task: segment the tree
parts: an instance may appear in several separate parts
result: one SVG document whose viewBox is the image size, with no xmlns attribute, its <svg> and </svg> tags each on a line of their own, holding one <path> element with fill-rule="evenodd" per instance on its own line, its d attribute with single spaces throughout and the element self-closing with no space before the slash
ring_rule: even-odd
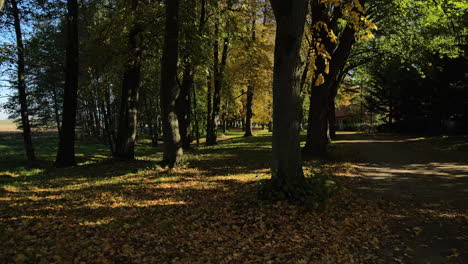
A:
<svg viewBox="0 0 468 264">
<path fill-rule="evenodd" d="M 357 84 L 364 81 L 366 107 L 369 112 L 380 117 L 385 124 L 380 128 L 406 132 L 417 132 L 434 133 L 449 132 L 444 124 L 454 122 L 460 124 L 465 123 L 464 104 L 460 98 L 467 98 L 461 93 L 463 85 L 452 85 L 458 82 L 462 83 L 463 77 L 457 69 L 464 69 L 467 44 L 467 21 L 466 17 L 468 5 L 466 1 L 456 0 L 444 0 L 438 1 L 418 0 L 416 1 L 375 1 L 369 7 L 369 12 L 376 20 L 379 29 L 375 32 L 376 37 L 364 45 L 366 49 L 374 49 L 379 56 L 370 57 L 370 61 L 350 73 Z M 444 74 L 450 71 L 450 77 Z M 356 57 L 363 58 L 362 54 Z"/>
<path fill-rule="evenodd" d="M 184 41 L 182 49 L 182 56 L 184 65 L 183 70 L 182 82 L 180 86 L 180 93 L 176 103 L 177 111 L 179 122 L 179 129 L 182 147 L 186 149 L 190 148 L 191 138 L 191 131 L 190 127 L 192 119 L 192 97 L 194 89 L 195 79 L 195 70 L 201 60 L 196 56 L 199 55 L 202 44 L 200 41 L 200 37 L 204 30 L 206 22 L 206 0 L 200 0 L 200 12 L 198 20 L 194 19 L 196 16 L 196 7 L 198 1 L 192 0 L 186 1 L 183 10 L 186 11 L 184 25 L 181 30 Z M 196 133 L 198 133 L 198 120 L 196 116 L 196 107 L 194 107 L 195 127 Z"/>
<path fill-rule="evenodd" d="M 214 23 L 214 30 L 213 53 L 213 84 L 214 82 L 211 114 L 208 121 L 207 127 L 206 144 L 209 145 L 213 145 L 217 144 L 217 137 L 218 125 L 220 114 L 221 100 L 222 92 L 225 80 L 225 72 L 227 61 L 229 45 L 229 38 L 227 35 L 222 38 L 222 44 L 221 59 L 220 56 L 220 42 L 219 44 L 221 22 L 219 17 L 216 17 Z M 227 9 L 231 8 L 232 2 L 228 0 Z M 218 3 L 216 3 L 215 8 L 218 9 Z"/>
<path fill-rule="evenodd" d="M 63 31 L 57 31 L 57 26 L 46 23 L 36 24 L 35 32 L 26 43 L 26 49 L 28 53 L 26 60 L 26 70 L 29 74 L 30 78 L 28 87 L 30 91 L 30 105 L 29 112 L 32 117 L 31 122 L 32 127 L 39 127 L 56 128 L 60 135 L 61 129 L 62 100 L 63 96 L 64 78 L 65 44 L 63 38 Z"/>
<path fill-rule="evenodd" d="M 165 0 L 166 10 L 165 29 L 163 53 L 161 63 L 161 102 L 162 118 L 164 142 L 163 159 L 162 164 L 172 168 L 178 165 L 182 159 L 183 151 L 180 143 L 180 139 L 178 119 L 175 106 L 179 91 L 176 80 L 177 76 L 178 45 L 179 23 L 179 0 Z"/>
<path fill-rule="evenodd" d="M 120 160 L 133 160 L 135 157 L 135 142 L 137 131 L 138 102 L 139 98 L 140 74 L 142 49 L 139 40 L 139 35 L 142 30 L 139 20 L 137 11 L 138 5 L 138 0 L 132 0 L 127 8 L 130 17 L 130 26 L 131 28 L 128 37 L 128 55 L 124 68 L 121 96 L 119 116 L 119 123 L 116 146 L 114 157 Z"/>
<path fill-rule="evenodd" d="M 10 4 L 11 4 L 11 11 L 14 21 L 14 25 L 16 37 L 17 55 L 17 81 L 18 95 L 20 106 L 21 121 L 22 125 L 23 133 L 24 145 L 27 159 L 29 164 L 33 166 L 36 161 L 31 135 L 31 129 L 29 120 L 28 109 L 26 86 L 25 58 L 24 52 L 25 48 L 23 44 L 23 39 L 21 27 L 20 14 L 17 1 L 16 0 L 12 0 Z"/>
<path fill-rule="evenodd" d="M 78 19 L 78 4 L 77 0 L 67 0 L 67 9 L 68 11 L 66 16 L 67 26 L 66 49 L 66 65 L 65 84 L 63 104 L 62 125 L 58 150 L 55 164 L 58 167 L 66 167 L 76 165 L 75 154 L 75 129 L 76 121 L 78 85 L 79 66 L 78 62 L 79 58 Z"/>
<path fill-rule="evenodd" d="M 300 94 L 300 76 L 299 72 L 300 64 L 300 51 L 304 29 L 308 0 L 302 0 L 290 1 L 270 0 L 275 16 L 277 25 L 276 30 L 273 84 L 273 120 L 272 163 L 271 167 L 272 177 L 264 192 L 265 197 L 276 199 L 303 200 L 305 193 L 305 180 L 302 168 L 299 131 L 301 99 Z"/>
<path fill-rule="evenodd" d="M 328 131 L 329 125 L 330 115 L 334 110 L 334 101 L 339 85 L 343 78 L 343 73 L 357 36 L 358 32 L 362 38 L 369 38 L 372 36 L 371 29 L 375 29 L 375 24 L 368 20 L 365 15 L 365 11 L 363 6 L 364 0 L 348 2 L 349 1 L 312 1 L 313 8 L 317 11 L 312 13 L 312 20 L 311 37 L 321 44 L 315 46 L 315 53 L 314 60 L 317 64 L 312 81 L 312 86 L 309 100 L 310 104 L 307 132 L 306 144 L 303 150 L 303 154 L 315 156 L 321 156 L 325 155 L 328 143 L 330 142 Z"/>
<path fill-rule="evenodd" d="M 252 131 L 253 106 L 254 91 L 254 87 L 253 80 L 251 80 L 247 87 L 247 94 L 246 109 L 246 113 L 245 118 L 246 120 L 244 137 L 249 137 L 253 136 Z M 254 16 L 252 20 L 251 39 L 252 44 L 253 46 L 256 40 L 256 17 Z"/>
</svg>

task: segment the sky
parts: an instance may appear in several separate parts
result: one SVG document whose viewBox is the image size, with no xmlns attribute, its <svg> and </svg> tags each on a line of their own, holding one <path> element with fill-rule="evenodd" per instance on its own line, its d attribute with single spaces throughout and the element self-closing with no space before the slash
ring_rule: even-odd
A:
<svg viewBox="0 0 468 264">
<path fill-rule="evenodd" d="M 13 91 L 9 88 L 10 84 L 7 80 L 11 77 L 5 71 L 9 66 L 7 61 L 2 64 L 0 63 L 0 120 L 8 120 L 8 115 L 1 106 L 1 105 L 7 101 L 8 97 Z M 0 27 L 0 45 L 10 45 L 15 43 L 15 37 L 14 33 L 10 27 Z M 27 39 L 32 31 L 32 27 L 27 24 L 22 24 L 23 41 Z"/>
<path fill-rule="evenodd" d="M 4 112 L 3 108 L 0 108 L 0 120 L 6 120 L 8 119 L 8 115 Z M 0 98 L 0 105 L 4 103 L 5 103 L 7 98 L 2 98 L 4 97 Z M 3 91 L 2 92 L 0 96 L 4 96 L 6 94 Z"/>
</svg>

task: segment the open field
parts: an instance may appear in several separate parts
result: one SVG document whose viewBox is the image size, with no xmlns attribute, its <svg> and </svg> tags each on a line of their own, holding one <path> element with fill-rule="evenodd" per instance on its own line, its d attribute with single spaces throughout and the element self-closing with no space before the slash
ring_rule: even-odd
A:
<svg viewBox="0 0 468 264">
<path fill-rule="evenodd" d="M 9 120 L 0 120 L 0 133 L 5 132 L 19 132 L 16 125 L 13 121 Z"/>
</svg>

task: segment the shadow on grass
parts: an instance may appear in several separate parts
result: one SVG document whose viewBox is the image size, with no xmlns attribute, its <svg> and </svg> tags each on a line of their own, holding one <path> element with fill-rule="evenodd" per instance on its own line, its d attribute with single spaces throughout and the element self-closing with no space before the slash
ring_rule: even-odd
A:
<svg viewBox="0 0 468 264">
<path fill-rule="evenodd" d="M 257 137 L 243 138 L 236 138 L 223 141 L 214 146 L 193 149 L 187 152 L 188 155 L 187 160 L 189 167 L 197 168 L 203 171 L 208 175 L 232 175 L 252 172 L 257 170 L 268 169 L 270 165 L 271 157 L 271 136 L 255 136 Z"/>
<path fill-rule="evenodd" d="M 6 263 L 15 262 L 20 254 L 29 262 L 64 263 L 81 262 L 140 263 L 195 263 L 218 263 L 222 262 L 245 263 L 285 263 L 292 260 L 305 260 L 313 263 L 321 261 L 325 255 L 330 263 L 342 262 L 345 257 L 358 263 L 371 263 L 358 258 L 375 252 L 366 243 L 373 237 L 381 238 L 379 232 L 369 233 L 371 222 L 380 215 L 372 215 L 376 210 L 362 211 L 368 204 L 352 204 L 354 199 L 336 201 L 324 212 L 317 214 L 307 209 L 286 205 L 265 203 L 256 199 L 256 190 L 261 181 L 250 176 L 243 176 L 259 170 L 268 170 L 271 153 L 269 135 L 243 139 L 232 139 L 214 146 L 187 151 L 185 167 L 169 171 L 158 169 L 152 159 L 130 162 L 117 162 L 106 160 L 65 169 L 51 169 L 30 176 L 12 177 L 7 175 L 0 203 L 1 260 Z M 427 218 L 444 225 L 456 228 L 448 217 L 443 216 L 441 211 L 426 214 Z M 335 227 L 346 227 L 349 223 L 349 228 L 336 231 Z M 385 216 L 397 218 L 397 212 Z M 404 219 L 411 229 L 410 219 Z M 383 223 L 376 220 L 378 227 Z M 394 254 L 389 257 L 392 262 Z"/>
</svg>

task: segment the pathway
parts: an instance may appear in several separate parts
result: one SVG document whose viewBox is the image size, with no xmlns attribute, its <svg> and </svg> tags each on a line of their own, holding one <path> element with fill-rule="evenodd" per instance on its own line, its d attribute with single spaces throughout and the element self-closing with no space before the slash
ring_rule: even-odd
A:
<svg viewBox="0 0 468 264">
<path fill-rule="evenodd" d="M 389 203 L 396 209 L 389 215 L 397 238 L 402 245 L 392 245 L 381 251 L 382 256 L 390 261 L 406 263 L 424 264 L 447 263 L 468 263 L 468 153 L 459 151 L 445 151 L 415 142 L 413 138 L 393 135 L 387 135 L 369 136 L 364 134 L 350 133 L 340 133 L 338 137 L 337 145 L 342 146 L 352 160 L 359 165 L 362 178 L 358 187 L 362 194 L 370 198 Z"/>
</svg>

